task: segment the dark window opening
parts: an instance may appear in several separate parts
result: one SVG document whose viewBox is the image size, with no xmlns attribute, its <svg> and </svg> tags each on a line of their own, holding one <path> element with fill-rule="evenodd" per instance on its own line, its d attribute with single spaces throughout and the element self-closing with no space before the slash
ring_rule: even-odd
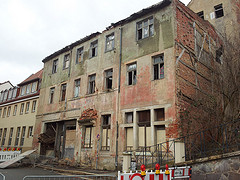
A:
<svg viewBox="0 0 240 180">
<path fill-rule="evenodd" d="M 159 79 L 163 79 L 164 77 L 164 56 L 162 55 L 160 56 L 154 57 L 153 60 L 153 72 L 154 70 L 153 75 L 153 79 L 155 80 Z"/>
<path fill-rule="evenodd" d="M 89 78 L 89 82 L 88 93 L 91 94 L 95 93 L 95 81 L 96 75 L 94 74 L 95 75 L 90 75 Z"/>
<path fill-rule="evenodd" d="M 97 56 L 97 52 L 98 42 L 97 40 L 93 42 L 92 42 L 90 46 L 90 58 Z"/>
<path fill-rule="evenodd" d="M 221 4 L 214 6 L 216 19 L 217 18 L 219 18 L 224 16 L 224 13 L 222 4 Z"/>
<path fill-rule="evenodd" d="M 57 71 L 58 59 L 57 59 L 53 61 L 52 72 L 52 74 L 56 73 Z"/>
<path fill-rule="evenodd" d="M 155 121 L 164 121 L 165 119 L 165 115 L 164 108 L 159 108 L 161 109 L 155 109 Z"/>
<path fill-rule="evenodd" d="M 135 63 L 133 64 L 128 65 L 127 69 L 128 77 L 128 85 L 135 85 L 137 80 L 136 78 L 137 64 Z"/>
<path fill-rule="evenodd" d="M 105 84 L 106 89 L 112 89 L 112 78 L 113 70 L 111 69 L 106 71 L 105 72 L 105 78 L 106 86 Z"/>
<path fill-rule="evenodd" d="M 204 19 L 204 11 L 201 11 L 196 14 L 201 18 Z"/>
<path fill-rule="evenodd" d="M 149 127 L 150 125 L 150 110 L 145 110 L 147 111 L 141 111 L 137 112 L 138 114 L 138 125 L 141 126 L 145 126 Z"/>
<path fill-rule="evenodd" d="M 83 54 L 83 47 L 82 47 L 78 49 L 77 48 L 76 62 L 76 64 L 82 63 L 83 61 L 83 56 L 82 58 Z"/>
<path fill-rule="evenodd" d="M 65 101 L 66 97 L 66 92 L 67 84 L 62 84 L 61 87 L 61 101 Z"/>
<path fill-rule="evenodd" d="M 140 40 L 148 37 L 153 36 L 154 32 L 153 19 L 153 17 L 150 17 L 146 19 L 137 23 L 137 40 Z"/>
</svg>

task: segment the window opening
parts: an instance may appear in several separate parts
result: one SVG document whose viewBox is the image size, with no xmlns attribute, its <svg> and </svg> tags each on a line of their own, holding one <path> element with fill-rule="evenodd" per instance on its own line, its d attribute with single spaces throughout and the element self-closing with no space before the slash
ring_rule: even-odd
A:
<svg viewBox="0 0 240 180">
<path fill-rule="evenodd" d="M 66 97 L 66 92 L 67 84 L 62 84 L 61 87 L 61 101 L 65 101 Z"/>
<path fill-rule="evenodd" d="M 105 71 L 105 80 L 106 86 L 105 84 L 106 89 L 112 89 L 112 79 L 113 81 L 112 77 L 113 73 L 113 69 L 112 69 Z"/>
<path fill-rule="evenodd" d="M 4 128 L 3 136 L 2 141 L 2 146 L 6 145 L 5 144 L 6 136 L 7 132 L 7 128 Z"/>
<path fill-rule="evenodd" d="M 214 6 L 216 19 L 217 18 L 219 18 L 224 16 L 224 13 L 222 4 L 221 4 Z"/>
<path fill-rule="evenodd" d="M 24 126 L 22 129 L 22 133 L 21 137 L 20 146 L 23 146 L 24 142 L 25 136 L 26 127 Z"/>
<path fill-rule="evenodd" d="M 201 18 L 204 19 L 204 11 L 201 11 L 196 14 Z"/>
<path fill-rule="evenodd" d="M 24 103 L 22 103 L 20 109 L 20 115 L 22 115 L 24 110 Z"/>
<path fill-rule="evenodd" d="M 76 60 L 76 64 L 82 63 L 83 61 L 83 47 L 79 48 L 77 50 Z"/>
<path fill-rule="evenodd" d="M 93 42 L 92 42 L 90 46 L 90 58 L 97 56 L 97 52 L 98 42 L 97 40 Z"/>
<path fill-rule="evenodd" d="M 162 55 L 156 57 L 154 57 L 153 60 L 154 78 L 153 76 L 154 80 L 160 79 L 163 79 L 164 77 L 164 56 Z"/>
<path fill-rule="evenodd" d="M 51 87 L 53 88 L 50 88 L 50 95 L 49 100 L 49 104 L 52 104 L 53 102 L 54 95 L 55 87 Z"/>
<path fill-rule="evenodd" d="M 111 120 L 111 115 L 103 115 L 102 118 L 102 143 L 101 150 L 104 150 L 109 151 L 110 149 L 110 134 L 111 124 L 110 126 Z"/>
<path fill-rule="evenodd" d="M 17 111 L 17 105 L 15 105 L 14 108 L 13 112 L 13 116 L 15 116 Z"/>
<path fill-rule="evenodd" d="M 11 112 L 11 106 L 9 106 L 8 109 L 7 113 L 7 117 L 9 117 Z"/>
<path fill-rule="evenodd" d="M 20 136 L 20 132 L 21 128 L 19 127 L 18 126 L 17 130 L 15 142 L 15 146 L 18 146 Z"/>
<path fill-rule="evenodd" d="M 36 111 L 36 101 L 37 100 L 33 101 L 32 106 L 32 113 Z"/>
<path fill-rule="evenodd" d="M 95 81 L 96 75 L 94 74 L 95 75 L 90 75 L 89 78 L 89 88 L 88 86 L 89 90 L 88 88 L 88 93 L 91 94 L 95 93 Z"/>
<path fill-rule="evenodd" d="M 80 91 L 80 79 L 76 79 L 74 83 L 75 84 L 74 87 L 74 97 L 79 97 Z"/>
<path fill-rule="evenodd" d="M 126 122 L 127 123 L 133 123 L 133 112 L 127 112 L 126 114 L 125 112 Z"/>
<path fill-rule="evenodd" d="M 136 77 L 137 68 L 137 64 L 135 63 L 133 64 L 131 64 L 127 66 L 128 80 L 128 85 L 135 85 L 137 80 Z"/>
<path fill-rule="evenodd" d="M 52 71 L 52 75 L 53 74 L 57 72 L 58 60 L 59 59 L 57 59 L 53 61 Z"/>
<path fill-rule="evenodd" d="M 110 51 L 114 49 L 114 33 L 111 34 L 107 36 L 106 37 L 106 46 L 105 51 L 107 51 L 105 52 Z"/>
<path fill-rule="evenodd" d="M 70 54 L 67 54 L 64 56 L 63 69 L 67 69 L 69 67 L 70 61 Z"/>
<path fill-rule="evenodd" d="M 29 111 L 30 102 L 27 102 L 26 105 L 25 112 L 26 114 L 30 112 Z"/>
<path fill-rule="evenodd" d="M 11 128 L 10 131 L 8 143 L 8 146 L 11 146 L 13 133 L 13 128 Z"/>
<path fill-rule="evenodd" d="M 154 32 L 153 19 L 153 17 L 149 17 L 149 18 L 144 20 L 137 23 L 137 40 L 143 39 L 149 37 L 149 36 L 153 36 Z"/>
</svg>

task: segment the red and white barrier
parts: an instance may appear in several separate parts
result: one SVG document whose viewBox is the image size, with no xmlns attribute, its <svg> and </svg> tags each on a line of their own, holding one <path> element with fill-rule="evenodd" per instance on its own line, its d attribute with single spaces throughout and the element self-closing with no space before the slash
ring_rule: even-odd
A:
<svg viewBox="0 0 240 180">
<path fill-rule="evenodd" d="M 168 172 L 167 170 L 164 171 L 160 170 L 160 174 L 159 175 L 159 171 L 149 171 L 151 172 L 146 171 L 146 175 L 144 176 L 141 175 L 141 172 L 135 171 L 137 172 L 134 172 L 130 171 L 129 173 L 123 172 L 125 173 L 120 173 L 120 170 L 118 173 L 118 180 L 167 180 L 183 178 L 191 178 L 191 170 L 190 166 L 185 166 L 187 167 L 181 167 L 169 168 Z"/>
</svg>

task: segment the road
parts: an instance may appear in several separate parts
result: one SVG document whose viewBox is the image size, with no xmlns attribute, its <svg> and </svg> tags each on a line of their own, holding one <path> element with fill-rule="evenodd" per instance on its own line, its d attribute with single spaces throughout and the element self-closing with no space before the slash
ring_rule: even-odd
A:
<svg viewBox="0 0 240 180">
<path fill-rule="evenodd" d="M 0 180 L 2 180 L 1 174 L 3 174 L 5 176 L 5 180 L 22 180 L 23 178 L 24 177 L 28 175 L 60 175 L 55 173 L 57 172 L 53 172 L 49 170 L 45 170 L 41 168 L 33 168 L 29 167 L 23 168 L 15 167 L 17 168 L 12 168 L 0 169 Z"/>
</svg>

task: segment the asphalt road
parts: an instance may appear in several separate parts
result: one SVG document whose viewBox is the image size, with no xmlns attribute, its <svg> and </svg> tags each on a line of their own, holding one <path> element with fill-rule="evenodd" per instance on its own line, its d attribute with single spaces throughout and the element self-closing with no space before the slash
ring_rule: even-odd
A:
<svg viewBox="0 0 240 180">
<path fill-rule="evenodd" d="M 0 169 L 0 180 L 4 180 L 3 179 L 1 175 L 2 173 L 5 177 L 5 180 L 22 180 L 25 176 L 30 175 L 60 175 L 55 173 L 57 172 L 53 172 L 49 170 L 45 170 L 41 168 L 27 168 L 15 167 L 17 168 L 12 168 Z"/>
</svg>

